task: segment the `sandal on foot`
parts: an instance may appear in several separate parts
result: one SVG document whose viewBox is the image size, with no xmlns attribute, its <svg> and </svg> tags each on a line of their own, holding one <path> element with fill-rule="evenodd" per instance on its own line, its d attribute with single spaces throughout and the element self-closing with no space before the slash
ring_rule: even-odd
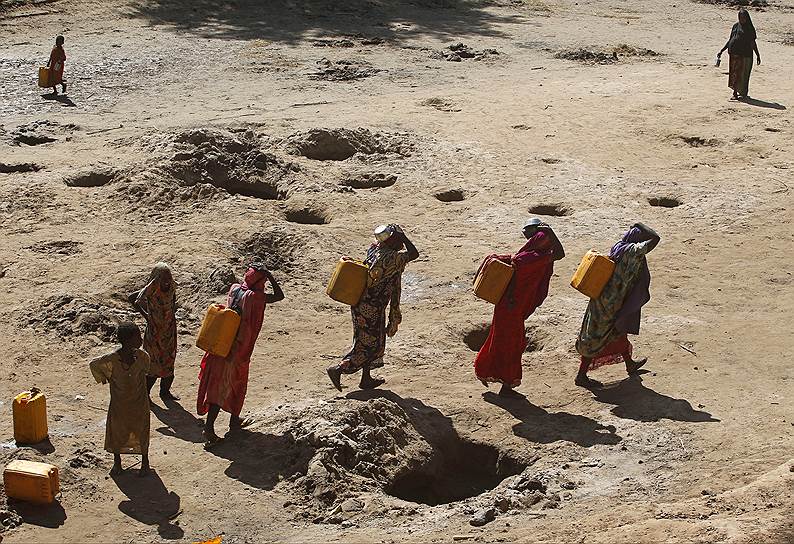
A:
<svg viewBox="0 0 794 544">
<path fill-rule="evenodd" d="M 205 450 L 210 450 L 216 445 L 221 442 L 222 438 L 213 433 L 209 434 L 205 431 L 203 431 L 202 434 L 205 440 L 204 447 Z"/>
<path fill-rule="evenodd" d="M 340 370 L 334 367 L 330 367 L 327 369 L 327 373 L 331 381 L 333 386 L 340 392 L 342 392 L 341 379 L 341 374 L 342 374 Z"/>
<path fill-rule="evenodd" d="M 588 377 L 582 378 L 577 377 L 575 380 L 575 385 L 589 389 L 602 387 L 603 385 L 602 383 L 596 380 L 592 379 Z"/>
<path fill-rule="evenodd" d="M 359 388 L 363 390 L 369 390 L 374 389 L 386 383 L 386 379 L 374 379 L 370 381 L 365 383 L 359 383 Z"/>
<path fill-rule="evenodd" d="M 239 419 L 234 422 L 230 422 L 230 429 L 235 430 L 242 429 L 247 427 L 254 423 L 254 419 L 250 417 L 245 417 L 247 418 Z"/>
<path fill-rule="evenodd" d="M 631 375 L 635 374 L 647 361 L 647 357 L 639 360 L 629 362 L 626 369 L 628 374 Z"/>
</svg>

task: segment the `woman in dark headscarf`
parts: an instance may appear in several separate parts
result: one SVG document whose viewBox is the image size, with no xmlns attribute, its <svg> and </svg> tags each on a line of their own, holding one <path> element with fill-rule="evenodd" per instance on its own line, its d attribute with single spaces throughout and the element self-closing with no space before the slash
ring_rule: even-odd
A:
<svg viewBox="0 0 794 544">
<path fill-rule="evenodd" d="M 382 367 L 387 338 L 395 335 L 402 318 L 400 310 L 400 302 L 402 274 L 407 263 L 418 258 L 419 252 L 397 224 L 379 226 L 375 232 L 376 243 L 372 244 L 368 250 L 364 263 L 370 268 L 366 287 L 357 305 L 351 307 L 354 337 L 352 349 L 339 363 L 326 369 L 333 386 L 341 391 L 341 375 L 362 372 L 359 388 L 364 389 L 372 389 L 382 385 L 386 380 L 371 377 L 371 369 Z M 389 309 L 388 324 L 386 318 L 387 305 Z"/>
<path fill-rule="evenodd" d="M 658 245 L 660 238 L 656 232 L 641 223 L 636 223 L 613 247 L 609 256 L 616 264 L 614 272 L 598 298 L 590 299 L 576 345 L 577 350 L 581 356 L 581 363 L 575 384 L 584 387 L 596 387 L 602 384 L 589 378 L 587 372 L 602 366 L 624 361 L 628 374 L 636 372 L 647 360 L 632 360 L 633 347 L 626 334 L 639 334 L 641 307 L 650 300 L 650 273 L 645 255 Z"/>
<path fill-rule="evenodd" d="M 758 65 L 762 64 L 756 41 L 757 34 L 747 9 L 741 9 L 738 13 L 738 22 L 733 25 L 729 39 L 717 55 L 718 61 L 726 48 L 729 53 L 729 76 L 728 85 L 733 91 L 733 99 L 739 99 L 748 98 L 750 76 L 753 64 L 752 52 L 755 52 Z"/>
<path fill-rule="evenodd" d="M 529 221 L 522 231 L 528 242 L 514 255 L 492 255 L 488 259 L 497 259 L 513 266 L 514 273 L 508 288 L 500 301 L 495 307 L 492 323 L 488 337 L 476 356 L 474 363 L 476 377 L 487 387 L 490 382 L 501 383 L 500 396 L 519 396 L 513 389 L 522 383 L 522 357 L 527 345 L 525 321 L 543 302 L 548 294 L 549 284 L 553 271 L 554 261 L 562 259 L 565 254 L 562 246 L 551 228 L 537 218 Z"/>
</svg>

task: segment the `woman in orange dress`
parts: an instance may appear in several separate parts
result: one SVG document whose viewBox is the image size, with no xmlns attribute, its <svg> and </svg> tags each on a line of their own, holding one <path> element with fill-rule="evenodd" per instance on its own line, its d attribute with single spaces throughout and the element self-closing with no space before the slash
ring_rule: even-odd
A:
<svg viewBox="0 0 794 544">
<path fill-rule="evenodd" d="M 66 58 L 64 47 L 63 47 L 65 40 L 63 36 L 57 36 L 55 46 L 52 50 L 47 65 L 50 69 L 49 81 L 49 85 L 52 86 L 54 95 L 58 94 L 56 87 L 59 83 L 62 87 L 62 92 L 66 94 L 66 83 L 63 77 L 64 69 L 64 65 Z"/>
</svg>

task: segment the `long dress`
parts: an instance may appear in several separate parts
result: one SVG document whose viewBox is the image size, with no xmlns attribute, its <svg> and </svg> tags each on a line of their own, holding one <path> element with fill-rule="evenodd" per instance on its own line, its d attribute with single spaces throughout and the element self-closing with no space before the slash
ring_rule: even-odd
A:
<svg viewBox="0 0 794 544">
<path fill-rule="evenodd" d="M 63 83 L 64 65 L 66 58 L 65 49 L 61 46 L 55 46 L 51 52 L 49 64 L 50 69 L 49 82 L 49 86 L 53 86 Z"/>
<path fill-rule="evenodd" d="M 625 354 L 631 356 L 633 347 L 626 334 L 639 334 L 640 324 L 640 314 L 642 306 L 650 300 L 650 274 L 645 256 L 652 246 L 652 241 L 640 241 L 641 235 L 639 229 L 633 228 L 614 246 L 610 255 L 616 264 L 613 274 L 598 298 L 590 300 L 583 320 L 576 347 L 584 362 L 589 361 L 588 371 L 602 366 L 622 362 Z"/>
<path fill-rule="evenodd" d="M 235 416 L 239 416 L 242 410 L 247 390 L 250 361 L 254 347 L 262 326 L 266 302 L 264 288 L 265 280 L 259 271 L 249 270 L 246 274 L 244 284 L 233 284 L 228 295 L 227 306 L 234 307 L 239 304 L 242 314 L 237 336 L 228 355 L 223 357 L 206 353 L 201 361 L 197 402 L 197 413 L 202 416 L 208 412 L 210 405 L 218 405 L 225 411 Z"/>
<path fill-rule="evenodd" d="M 542 303 L 548 295 L 549 284 L 553 269 L 552 249 L 547 234 L 541 232 L 533 236 L 515 256 L 505 255 L 496 255 L 489 257 L 512 262 L 514 273 L 509 292 L 505 294 L 495 308 L 489 335 L 475 358 L 474 364 L 476 377 L 481 381 L 501 383 L 513 387 L 520 385 L 522 378 L 522 367 L 521 360 L 527 344 L 524 322 Z"/>
<path fill-rule="evenodd" d="M 118 351 L 113 352 L 93 360 L 88 364 L 97 383 L 110 383 L 110 401 L 107 417 L 104 449 L 109 452 L 121 454 L 148 454 L 150 435 L 150 413 L 148 392 L 146 382 L 149 360 L 147 353 L 139 349 L 135 353 L 134 362 L 128 367 L 123 362 Z"/>
<path fill-rule="evenodd" d="M 358 304 L 351 307 L 353 327 L 353 345 L 349 353 L 345 355 L 339 367 L 346 374 L 352 374 L 366 366 L 371 369 L 382 367 L 387 336 L 395 336 L 402 318 L 400 310 L 401 276 L 409 260 L 407 252 L 393 249 L 381 243 L 376 243 L 369 248 L 365 262 L 369 269 L 368 284 Z M 386 319 L 386 306 L 390 307 L 388 325 Z"/>
<path fill-rule="evenodd" d="M 728 43 L 729 61 L 729 70 L 728 87 L 732 89 L 737 94 L 744 97 L 748 96 L 749 90 L 749 82 L 753 64 L 753 54 L 757 37 L 755 29 L 752 24 L 746 25 L 737 22 L 733 25 Z"/>
<path fill-rule="evenodd" d="M 143 309 L 148 315 L 147 323 L 143 341 L 143 349 L 150 355 L 150 366 L 149 375 L 153 377 L 166 378 L 174 375 L 174 368 L 177 351 L 176 304 L 175 288 L 172 281 L 170 290 L 162 291 L 159 271 L 156 267 L 149 282 L 139 293 L 136 300 L 136 305 Z"/>
</svg>

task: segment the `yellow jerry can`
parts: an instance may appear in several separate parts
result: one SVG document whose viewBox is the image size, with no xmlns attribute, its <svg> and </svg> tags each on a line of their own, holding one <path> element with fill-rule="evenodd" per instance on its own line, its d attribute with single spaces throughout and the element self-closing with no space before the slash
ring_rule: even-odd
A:
<svg viewBox="0 0 794 544">
<path fill-rule="evenodd" d="M 369 269 L 365 264 L 359 261 L 347 260 L 340 260 L 337 264 L 327 287 L 326 292 L 332 299 L 353 306 L 357 305 L 363 293 L 366 288 L 369 275 Z"/>
<path fill-rule="evenodd" d="M 220 304 L 212 304 L 208 309 L 196 340 L 196 346 L 208 353 L 225 358 L 230 351 L 237 334 L 241 319 L 238 313 Z"/>
<path fill-rule="evenodd" d="M 50 67 L 39 67 L 38 72 L 38 86 L 44 88 L 50 87 Z"/>
<path fill-rule="evenodd" d="M 507 288 L 512 278 L 514 271 L 512 265 L 503 262 L 497 259 L 487 259 L 477 276 L 474 285 L 474 295 L 493 304 L 498 304 Z"/>
<path fill-rule="evenodd" d="M 15 397 L 12 406 L 14 433 L 14 437 L 17 444 L 35 444 L 44 440 L 48 437 L 48 431 L 46 401 L 45 395 L 35 388 L 30 389 L 32 390 L 21 393 Z"/>
<path fill-rule="evenodd" d="M 598 298 L 602 291 L 614 272 L 615 264 L 611 259 L 590 249 L 584 256 L 579 266 L 571 279 L 571 286 L 587 296 L 591 298 Z"/>
<path fill-rule="evenodd" d="M 3 481 L 6 495 L 11 498 L 42 504 L 49 504 L 53 502 L 60 491 L 58 468 L 51 464 L 21 460 L 15 460 L 8 464 L 3 473 Z"/>
</svg>

